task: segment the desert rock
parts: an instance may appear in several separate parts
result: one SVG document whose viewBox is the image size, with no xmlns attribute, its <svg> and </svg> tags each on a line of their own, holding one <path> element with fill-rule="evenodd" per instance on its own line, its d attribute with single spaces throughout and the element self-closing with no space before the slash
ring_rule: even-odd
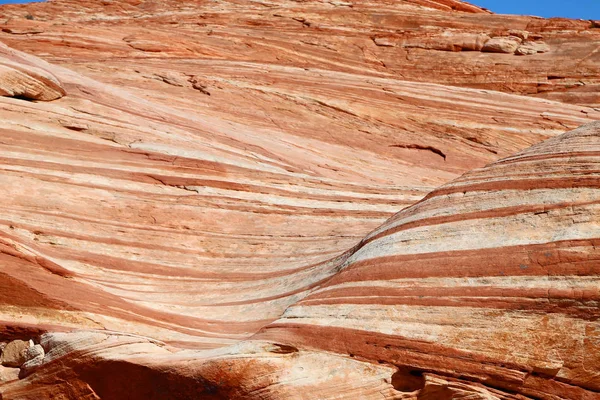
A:
<svg viewBox="0 0 600 400">
<path fill-rule="evenodd" d="M 501 388 L 510 388 L 525 396 L 575 398 L 590 396 L 600 388 L 598 340 L 587 337 L 589 331 L 597 338 L 596 306 L 599 300 L 596 282 L 600 257 L 596 244 L 600 237 L 598 205 L 600 182 L 596 173 L 589 174 L 599 162 L 597 151 L 600 146 L 600 123 L 593 123 L 542 143 L 516 155 L 469 173 L 429 194 L 421 201 L 397 214 L 363 240 L 358 250 L 344 262 L 342 271 L 326 284 L 287 310 L 281 319 L 266 327 L 255 339 L 270 340 L 299 348 L 317 343 L 325 350 L 383 361 L 406 368 L 405 385 L 412 386 L 410 376 L 422 376 L 421 394 L 434 393 L 439 385 L 465 395 L 480 391 L 470 382 L 495 382 L 475 398 L 505 394 Z M 458 369 L 470 377 L 467 381 L 453 372 Z M 451 378 L 452 385 L 437 380 Z"/>
<path fill-rule="evenodd" d="M 37 345 L 32 346 L 27 349 L 25 357 L 26 361 L 22 364 L 21 368 L 29 371 L 41 365 L 44 360 L 45 352 L 43 348 L 40 344 L 35 344 Z"/>
<path fill-rule="evenodd" d="M 529 32 L 524 30 L 509 30 L 508 33 L 511 36 L 517 37 L 523 40 L 527 40 L 529 37 Z"/>
<path fill-rule="evenodd" d="M 43 62 L 32 62 L 21 57 L 13 51 L 0 43 L 0 96 L 20 97 L 32 100 L 50 101 L 63 97 L 66 93 L 57 78 L 47 71 L 43 69 Z"/>
<path fill-rule="evenodd" d="M 17 340 L 9 342 L 2 352 L 1 359 L 1 364 L 6 367 L 18 368 L 28 360 L 28 352 L 30 345 L 30 341 Z"/>
<path fill-rule="evenodd" d="M 540 41 L 534 42 L 528 41 L 530 42 L 525 42 L 518 47 L 515 53 L 519 55 L 531 55 L 539 53 L 547 53 L 550 49 L 548 45 Z"/>
<path fill-rule="evenodd" d="M 451 399 L 464 396 L 476 399 L 518 399 L 524 397 L 574 399 L 593 398 L 600 387 L 598 379 L 597 267 L 600 255 L 596 249 L 600 234 L 597 226 L 599 181 L 595 168 L 600 141 L 600 123 L 593 123 L 466 174 L 432 192 L 421 201 L 393 216 L 337 262 L 338 274 L 286 309 L 281 318 L 267 325 L 251 338 L 231 346 L 209 351 L 168 349 L 163 343 L 139 336 L 113 332 L 86 331 L 43 335 L 41 340 L 48 353 L 48 362 L 25 379 L 0 387 L 0 393 L 8 398 L 28 390 L 42 390 L 57 396 L 68 391 L 75 396 L 97 395 L 102 398 L 159 398 L 162 392 L 181 399 L 194 395 L 230 398 L 364 398 Z M 60 383 L 49 387 L 43 381 L 50 375 Z"/>
<path fill-rule="evenodd" d="M 229 399 L 388 398 L 587 399 L 598 393 L 597 309 L 598 125 L 565 133 L 600 118 L 598 31 L 587 21 L 495 15 L 475 6 L 454 0 L 246 2 L 58 0 L 0 7 L 7 29 L 0 33 L 2 59 L 20 68 L 38 68 L 69 94 L 51 102 L 23 101 L 23 95 L 0 98 L 0 266 L 0 338 L 38 338 L 45 354 L 24 365 L 20 380 L 0 385 L 2 399 L 44 398 L 103 399 L 225 398 Z M 502 38 L 526 47 L 543 39 L 551 51 L 518 57 L 511 53 L 481 52 L 485 43 Z M 14 22 L 30 13 L 41 33 L 17 34 Z M 525 41 L 514 31 L 529 32 Z"/>
<path fill-rule="evenodd" d="M 193 1 L 142 2 L 136 5 L 123 1 L 107 3 L 78 0 L 61 0 L 34 4 L 3 6 L 0 14 L 9 29 L 16 28 L 27 13 L 33 14 L 36 20 L 27 22 L 31 28 L 45 30 L 35 35 L 2 34 L 2 40 L 10 46 L 36 54 L 43 54 L 46 61 L 59 61 L 64 67 L 71 63 L 77 68 L 85 64 L 85 74 L 101 78 L 119 71 L 121 79 L 129 75 L 125 64 L 142 65 L 148 61 L 153 69 L 158 65 L 183 68 L 182 60 L 200 59 L 241 64 L 245 62 L 274 63 L 284 66 L 334 70 L 350 73 L 366 71 L 379 76 L 400 76 L 406 80 L 497 90 L 585 105 L 600 104 L 598 97 L 598 54 L 595 50 L 600 34 L 590 21 L 494 14 L 463 2 L 416 0 L 398 2 L 359 0 L 347 5 L 342 3 L 313 1 L 284 1 L 268 12 L 256 2 L 238 2 L 200 3 Z M 551 61 L 532 63 L 525 57 L 510 57 L 505 53 L 485 53 L 484 57 L 476 53 L 458 51 L 463 41 L 467 48 L 479 49 L 479 35 L 510 37 L 511 33 L 516 39 L 537 40 L 541 38 L 553 49 Z M 568 80 L 543 84 L 546 76 L 570 76 Z M 113 62 L 97 61 L 94 54 L 114 55 Z M 150 63 L 153 57 L 167 57 L 169 63 Z M 373 37 L 386 41 L 394 46 L 376 46 Z M 198 75 L 197 66 L 188 65 L 186 74 Z M 466 40 L 455 41 L 444 36 L 464 36 Z M 293 18 L 309 21 L 314 27 L 307 27 Z M 580 80 L 586 81 L 586 89 L 573 85 Z M 511 42 L 494 49 L 512 48 Z M 285 49 L 281 55 L 273 49 Z M 441 53 L 440 48 L 453 54 Z"/>
<path fill-rule="evenodd" d="M 504 53 L 511 54 L 515 52 L 519 46 L 521 42 L 520 38 L 514 37 L 494 37 L 487 41 L 482 47 L 482 51 L 487 52 L 500 53 Z"/>
<path fill-rule="evenodd" d="M 19 372 L 20 372 L 19 368 L 13 368 L 2 366 L 0 366 L 0 384 L 16 380 L 19 378 Z"/>
</svg>

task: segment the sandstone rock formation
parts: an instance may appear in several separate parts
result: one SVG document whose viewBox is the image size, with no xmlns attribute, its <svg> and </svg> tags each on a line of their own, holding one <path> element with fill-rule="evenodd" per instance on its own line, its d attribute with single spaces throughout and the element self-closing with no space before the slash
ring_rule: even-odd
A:
<svg viewBox="0 0 600 400">
<path fill-rule="evenodd" d="M 520 38 L 510 36 L 508 37 L 497 37 L 490 39 L 483 44 L 482 51 L 486 52 L 501 53 L 513 54 L 519 48 L 522 41 Z"/>
<path fill-rule="evenodd" d="M 18 380 L 19 376 L 20 370 L 19 368 L 12 368 L 8 367 L 0 366 L 0 384 L 6 382 Z"/>
<path fill-rule="evenodd" d="M 44 63 L 39 60 L 35 60 L 38 62 L 30 62 L 31 58 L 23 58 L 18 56 L 12 51 L 4 45 L 0 43 L 0 96 L 20 97 L 25 99 L 47 101 L 55 100 L 62 97 L 66 94 L 59 81 L 51 74 L 43 69 Z"/>
<path fill-rule="evenodd" d="M 508 15 L 496 15 L 458 1 L 414 0 L 391 0 L 242 2 L 238 1 L 203 2 L 197 0 L 121 1 L 102 2 L 81 0 L 54 0 L 43 4 L 3 6 L 0 12 L 0 20 L 7 20 L 0 40 L 9 45 L 77 69 L 100 80 L 106 75 L 119 76 L 120 83 L 131 82 L 133 66 L 147 64 L 150 70 L 167 65 L 160 59 L 173 61 L 169 67 L 194 75 L 212 65 L 219 74 L 219 85 L 230 84 L 242 75 L 228 76 L 227 69 L 252 63 L 335 71 L 380 77 L 490 89 L 598 107 L 600 53 L 596 51 L 600 30 L 594 21 L 542 18 Z M 479 53 L 482 39 L 509 36 L 532 42 L 544 42 L 547 46 L 544 53 L 517 52 L 530 55 L 523 57 L 500 53 Z M 19 29 L 33 32 L 24 35 Z M 28 14 L 35 19 L 26 20 Z"/>
<path fill-rule="evenodd" d="M 600 256 L 596 246 L 600 238 L 600 177 L 597 170 L 600 141 L 600 123 L 595 123 L 537 145 L 523 152 L 467 174 L 429 194 L 425 199 L 395 215 L 338 262 L 338 273 L 249 340 L 224 349 L 207 351 L 177 350 L 159 342 L 131 335 L 97 331 L 43 335 L 41 341 L 48 353 L 46 362 L 32 376 L 0 387 L 0 391 L 6 398 L 25 398 L 27 392 L 45 387 L 48 394 L 86 397 L 143 399 L 204 397 L 209 398 L 287 398 L 518 399 L 593 399 L 600 389 L 598 305 L 600 294 L 597 282 Z"/>
<path fill-rule="evenodd" d="M 419 389 L 423 398 L 457 398 L 459 392 L 479 398 L 501 398 L 518 394 L 531 398 L 595 398 L 600 390 L 600 325 L 598 321 L 600 300 L 598 277 L 600 270 L 600 177 L 599 173 L 600 123 L 594 123 L 542 143 L 518 154 L 469 173 L 427 195 L 424 200 L 400 212 L 367 236 L 341 267 L 342 271 L 307 297 L 287 309 L 282 318 L 266 327 L 255 339 L 266 339 L 298 348 L 311 347 L 342 354 L 352 354 L 359 359 L 388 363 L 399 367 L 396 388 Z M 439 381 L 454 382 L 456 391 Z M 440 393 L 429 385 L 446 387 Z"/>
<path fill-rule="evenodd" d="M 28 350 L 31 346 L 29 341 L 18 340 L 14 340 L 7 344 L 5 348 L 3 349 L 0 360 L 2 365 L 6 367 L 19 367 L 23 364 L 28 360 Z"/>
<path fill-rule="evenodd" d="M 0 341 L 35 339 L 32 360 L 19 365 L 21 379 L 0 385 L 1 399 L 76 398 L 128 399 L 203 398 L 490 398 L 593 399 L 597 394 L 597 210 L 597 125 L 558 137 L 566 131 L 599 118 L 597 28 L 584 22 L 495 15 L 456 0 L 249 2 L 55 0 L 38 4 L 3 6 L 0 56 L 24 74 L 10 76 L 13 87 L 30 87 L 34 75 L 44 90 L 61 94 L 42 103 L 30 96 L 0 97 L 0 195 Z M 518 44 L 511 54 L 483 52 L 487 42 L 510 37 Z M 549 138 L 543 145 L 512 155 Z"/>
</svg>

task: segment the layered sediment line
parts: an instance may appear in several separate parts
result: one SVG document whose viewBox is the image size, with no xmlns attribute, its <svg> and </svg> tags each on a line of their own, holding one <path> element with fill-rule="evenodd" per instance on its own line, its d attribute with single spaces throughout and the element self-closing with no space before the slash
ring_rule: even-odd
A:
<svg viewBox="0 0 600 400">
<path fill-rule="evenodd" d="M 421 376 L 424 394 L 441 378 L 467 385 L 458 390 L 447 389 L 441 398 L 488 389 L 491 397 L 497 391 L 506 395 L 517 393 L 533 398 L 594 398 L 600 389 L 600 376 L 598 354 L 599 317 L 600 213 L 600 123 L 594 123 L 544 142 L 516 155 L 468 173 L 431 193 L 423 200 L 397 214 L 363 240 L 359 249 L 344 262 L 342 271 L 307 297 L 287 309 L 282 318 L 263 329 L 256 339 L 267 339 L 300 348 L 314 348 L 395 365 L 410 376 Z"/>
<path fill-rule="evenodd" d="M 31 393 L 110 399 L 179 398 L 202 396 L 209 398 L 279 399 L 327 398 L 452 399 L 459 397 L 483 399 L 595 399 L 600 388 L 598 303 L 600 296 L 598 288 L 600 191 L 600 123 L 594 123 L 547 141 L 514 156 L 469 173 L 436 190 L 421 201 L 395 215 L 343 257 L 332 261 L 338 273 L 285 310 L 282 316 L 248 340 L 229 347 L 207 351 L 181 350 L 148 338 L 107 331 L 44 334 L 38 339 L 46 352 L 44 363 L 23 379 L 0 387 L 5 398 L 24 399 Z M 493 189 L 479 189 L 482 180 L 495 185 Z M 546 182 L 563 181 L 544 188 Z"/>
<path fill-rule="evenodd" d="M 2 399 L 59 398 L 147 399 L 156 398 L 368 398 L 594 399 L 598 392 L 598 156 L 598 126 L 593 124 L 562 136 L 565 131 L 599 119 L 597 28 L 587 21 L 500 16 L 458 1 L 322 2 L 60 1 L 1 7 L 0 62 L 12 68 L 0 81 L 12 87 L 0 101 L 0 341 L 31 340 L 45 350 L 42 364 L 0 373 Z"/>
<path fill-rule="evenodd" d="M 226 97 L 189 91 L 207 103 L 187 104 L 198 113 L 184 112 L 174 93 L 165 92 L 174 102 L 168 106 L 134 88 L 99 82 L 60 66 L 47 64 L 46 69 L 64 84 L 70 95 L 47 105 L 8 98 L 2 99 L 1 158 L 4 198 L 0 239 L 7 290 L 1 320 L 11 324 L 96 328 L 138 333 L 187 347 L 220 347 L 250 336 L 336 273 L 339 262 L 330 260 L 353 246 L 395 211 L 413 203 L 432 189 L 469 169 L 561 132 L 562 126 L 578 125 L 598 114 L 593 109 L 498 93 L 387 79 L 378 79 L 338 72 L 313 72 L 278 66 L 267 66 L 272 83 L 264 83 L 265 74 L 248 65 L 245 81 L 254 80 L 251 87 L 239 86 Z M 242 114 L 226 121 L 221 114 L 202 107 L 230 104 L 233 99 L 269 108 L 271 121 Z M 445 157 L 422 148 L 440 149 Z M 325 73 L 333 80 L 319 84 Z M 502 108 L 502 120 L 492 116 Z"/>
</svg>

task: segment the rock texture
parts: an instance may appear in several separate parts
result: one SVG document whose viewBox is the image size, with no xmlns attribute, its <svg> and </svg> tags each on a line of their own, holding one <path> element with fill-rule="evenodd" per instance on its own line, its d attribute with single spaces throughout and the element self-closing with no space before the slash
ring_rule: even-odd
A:
<svg viewBox="0 0 600 400">
<path fill-rule="evenodd" d="M 66 93 L 60 82 L 50 73 L 42 68 L 46 65 L 40 60 L 31 61 L 31 58 L 20 57 L 4 45 L 0 43 L 0 96 L 18 97 L 33 100 L 49 101 L 58 99 L 64 96 Z"/>
<path fill-rule="evenodd" d="M 9 342 L 3 350 L 0 361 L 3 366 L 8 367 L 17 368 L 24 364 L 29 358 L 28 355 L 28 351 L 31 346 L 29 341 L 16 340 Z"/>
<path fill-rule="evenodd" d="M 8 367 L 0 366 L 0 384 L 7 382 L 14 381 L 18 379 L 19 377 L 20 369 L 18 368 L 12 368 Z"/>
<path fill-rule="evenodd" d="M 21 380 L 0 385 L 2 400 L 52 398 L 318 398 L 556 398 L 591 399 L 597 394 L 597 284 L 596 280 L 597 126 L 557 136 L 600 117 L 597 98 L 597 29 L 582 22 L 495 15 L 458 1 L 323 2 L 57 1 L 1 7 L 3 54 L 18 71 L 41 71 L 46 87 L 66 95 L 44 103 L 22 94 L 0 98 L 0 266 L 0 341 L 35 339 L 32 361 L 19 365 Z M 508 37 L 519 44 L 512 54 L 483 52 L 487 42 Z M 29 72 L 9 81 L 29 88 Z M 512 158 L 505 158 L 551 137 L 550 141 Z M 459 177 L 501 158 L 506 160 Z"/>
<path fill-rule="evenodd" d="M 27 350 L 25 355 L 26 361 L 20 366 L 22 371 L 25 373 L 29 373 L 34 370 L 38 367 L 43 364 L 44 360 L 45 354 L 44 348 L 39 344 L 35 344 L 34 346 L 30 346 Z"/>
<path fill-rule="evenodd" d="M 116 1 L 54 0 L 43 4 L 3 6 L 0 12 L 0 21 L 5 20 L 1 40 L 14 47 L 42 55 L 45 59 L 66 64 L 94 77 L 117 76 L 121 83 L 132 82 L 132 70 L 139 69 L 141 74 L 154 73 L 160 67 L 177 70 L 184 74 L 210 74 L 225 91 L 246 73 L 229 76 L 228 70 L 253 63 L 345 72 L 356 74 L 497 90 L 598 107 L 600 53 L 596 52 L 600 34 L 599 26 L 592 21 L 496 15 L 458 1 L 415 0 L 293 1 L 264 2 L 176 0 L 158 1 Z M 514 57 L 514 45 L 500 53 L 479 53 L 487 40 L 513 42 L 510 37 L 536 43 L 545 51 L 533 53 L 525 47 L 516 53 L 527 57 Z M 215 76 L 210 66 L 220 73 Z M 167 65 L 165 59 L 173 61 Z"/>
<path fill-rule="evenodd" d="M 598 315 L 600 296 L 598 282 L 600 226 L 600 178 L 597 167 L 600 156 L 600 123 L 594 123 L 472 172 L 432 192 L 426 198 L 392 217 L 337 263 L 338 274 L 287 309 L 281 318 L 267 326 L 249 340 L 224 349 L 207 351 L 177 350 L 148 338 L 107 332 L 86 332 L 42 335 L 41 343 L 48 352 L 45 364 L 28 378 L 0 387 L 0 393 L 7 398 L 27 398 L 27 393 L 44 389 L 49 396 L 69 394 L 78 398 L 131 399 L 186 398 L 194 397 L 264 399 L 292 398 L 487 399 L 595 399 L 600 388 L 599 330 Z"/>
<path fill-rule="evenodd" d="M 459 392 L 479 398 L 516 398 L 515 393 L 532 398 L 596 398 L 600 388 L 599 274 L 600 270 L 600 177 L 598 173 L 600 140 L 600 123 L 594 123 L 472 172 L 434 191 L 423 200 L 399 213 L 368 235 L 341 266 L 342 271 L 307 297 L 286 310 L 282 318 L 268 326 L 255 337 L 298 347 L 315 347 L 336 353 L 351 354 L 360 359 L 379 360 L 399 367 L 398 386 L 417 389 L 416 376 L 423 398 L 457 398 Z M 455 389 L 436 392 L 438 386 L 446 387 L 444 380 L 455 385 Z"/>
</svg>

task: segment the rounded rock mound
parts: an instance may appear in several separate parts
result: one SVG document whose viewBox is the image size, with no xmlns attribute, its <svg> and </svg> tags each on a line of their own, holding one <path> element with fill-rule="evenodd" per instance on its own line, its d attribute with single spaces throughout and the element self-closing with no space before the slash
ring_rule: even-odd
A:
<svg viewBox="0 0 600 400">
<path fill-rule="evenodd" d="M 59 80 L 50 72 L 37 65 L 34 65 L 23 58 L 19 57 L 16 52 L 3 45 L 0 45 L 0 96 L 15 97 L 29 100 L 46 101 L 51 101 L 61 98 L 67 94 Z"/>
<path fill-rule="evenodd" d="M 410 373 L 395 375 L 394 386 L 401 389 L 421 376 L 418 398 L 447 399 L 470 395 L 474 398 L 511 398 L 572 399 L 595 398 L 600 390 L 600 198 L 600 123 L 596 122 L 538 144 L 516 155 L 472 171 L 432 192 L 421 201 L 397 214 L 363 240 L 356 251 L 340 267 L 340 272 L 310 295 L 287 309 L 282 318 L 266 327 L 255 338 L 301 348 L 312 348 L 393 366 Z"/>
</svg>

